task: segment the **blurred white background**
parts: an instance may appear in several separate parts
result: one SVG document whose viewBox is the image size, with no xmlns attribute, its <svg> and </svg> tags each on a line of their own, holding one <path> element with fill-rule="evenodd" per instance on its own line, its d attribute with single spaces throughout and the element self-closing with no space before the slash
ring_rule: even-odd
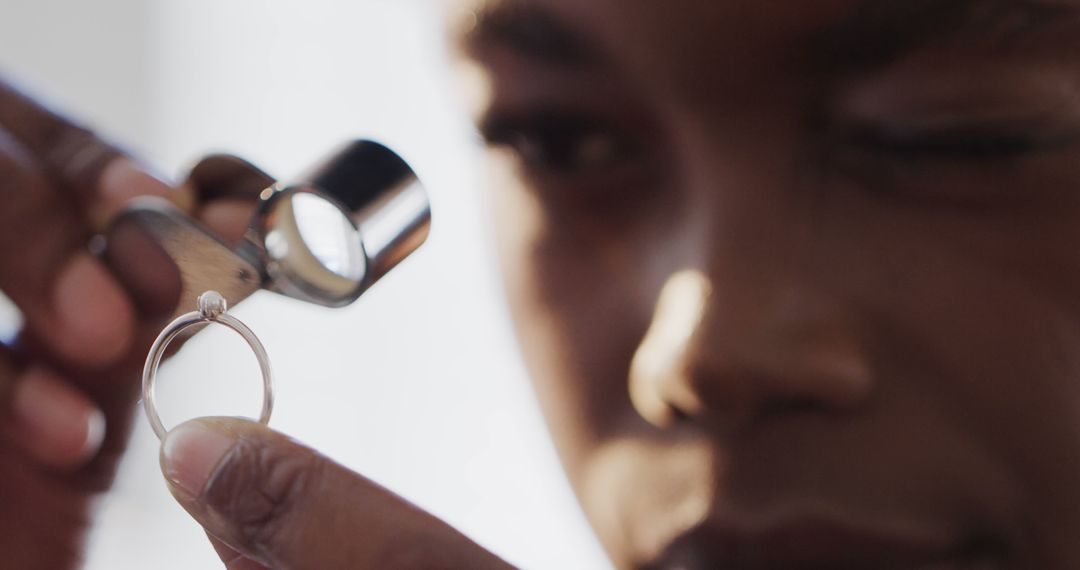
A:
<svg viewBox="0 0 1080 570">
<path fill-rule="evenodd" d="M 272 425 L 414 501 L 514 563 L 531 568 L 601 568 L 608 565 L 587 528 L 563 478 L 518 360 L 498 288 L 483 205 L 477 148 L 450 82 L 440 17 L 435 0 L 99 0 L 92 2 L 49 0 L 0 0 L 0 72 L 127 146 L 166 176 L 178 177 L 195 158 L 212 151 L 237 152 L 285 179 L 347 137 L 376 137 L 404 153 L 430 188 L 435 222 L 431 239 L 423 249 L 349 309 L 325 310 L 264 293 L 234 310 L 263 338 L 278 373 L 278 402 Z M 141 414 L 115 490 L 101 505 L 100 523 L 92 536 L 87 567 L 96 570 L 136 568 L 183 569 L 220 567 L 200 530 L 169 497 L 157 466 L 157 442 Z M 162 371 L 162 413 L 169 426 L 194 415 L 256 413 L 259 399 L 257 365 L 238 337 L 212 330 L 196 339 Z"/>
</svg>

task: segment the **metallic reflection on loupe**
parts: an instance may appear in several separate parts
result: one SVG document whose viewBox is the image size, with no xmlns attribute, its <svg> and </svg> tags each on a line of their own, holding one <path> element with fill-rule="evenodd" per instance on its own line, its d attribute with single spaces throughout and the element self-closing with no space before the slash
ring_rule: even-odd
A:
<svg viewBox="0 0 1080 570">
<path fill-rule="evenodd" d="M 183 284 L 180 306 L 191 306 L 198 295 L 207 290 L 219 291 L 233 306 L 260 288 L 323 306 L 340 307 L 350 304 L 420 246 L 428 236 L 431 215 L 427 193 L 409 165 L 389 148 L 375 142 L 360 140 L 345 145 L 291 185 L 276 184 L 261 192 L 258 210 L 242 242 L 235 248 L 229 247 L 200 224 L 163 201 L 151 199 L 136 202 L 120 219 L 136 222 L 152 236 L 179 267 Z"/>
</svg>

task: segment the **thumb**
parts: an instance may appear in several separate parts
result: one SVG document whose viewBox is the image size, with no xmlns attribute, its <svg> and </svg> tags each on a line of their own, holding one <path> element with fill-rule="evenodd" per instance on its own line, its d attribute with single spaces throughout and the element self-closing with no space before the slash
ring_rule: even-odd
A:
<svg viewBox="0 0 1080 570">
<path fill-rule="evenodd" d="M 168 434 L 162 443 L 161 464 L 171 492 L 184 508 L 212 535 L 241 555 L 264 566 L 277 569 L 310 568 L 328 569 L 397 568 L 507 568 L 506 564 L 452 528 L 385 489 L 284 436 L 253 422 L 238 419 L 206 418 L 183 423 Z"/>
</svg>

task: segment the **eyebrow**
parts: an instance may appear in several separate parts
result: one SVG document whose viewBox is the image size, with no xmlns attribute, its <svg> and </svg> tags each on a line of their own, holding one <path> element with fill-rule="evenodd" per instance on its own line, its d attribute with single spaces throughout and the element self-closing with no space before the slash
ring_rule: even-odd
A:
<svg viewBox="0 0 1080 570">
<path fill-rule="evenodd" d="M 1000 43 L 1027 36 L 1052 24 L 1080 15 L 1080 5 L 1058 0 L 867 0 L 836 24 L 814 34 L 811 40 L 822 60 L 831 66 L 838 64 L 858 70 L 881 68 L 912 52 L 931 44 L 973 33 Z"/>
<path fill-rule="evenodd" d="M 488 3 L 474 13 L 475 23 L 464 39 L 465 50 L 474 52 L 490 46 L 499 46 L 507 48 L 524 57 L 540 62 L 562 67 L 579 68 L 595 65 L 602 60 L 600 50 L 584 35 L 550 11 L 527 0 L 504 0 Z"/>
<path fill-rule="evenodd" d="M 1071 0 L 864 0 L 846 18 L 812 34 L 803 53 L 811 53 L 821 65 L 865 71 L 883 67 L 905 55 L 934 42 L 977 30 L 997 33 L 1002 40 L 1026 35 L 1064 18 L 1080 18 L 1080 4 Z M 594 66 L 603 60 L 600 49 L 585 35 L 547 9 L 528 0 L 494 0 L 474 12 L 475 24 L 465 36 L 463 44 L 466 50 L 475 53 L 486 47 L 501 46 L 529 59 L 559 67 L 580 68 Z"/>
</svg>

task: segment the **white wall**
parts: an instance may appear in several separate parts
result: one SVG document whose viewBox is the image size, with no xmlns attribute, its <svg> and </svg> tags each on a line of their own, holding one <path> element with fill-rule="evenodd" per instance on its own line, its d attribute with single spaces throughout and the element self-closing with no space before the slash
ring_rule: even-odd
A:
<svg viewBox="0 0 1080 570">
<path fill-rule="evenodd" d="M 432 0 L 223 0 L 62 2 L 58 0 L 0 0 L 0 69 L 116 136 L 168 173 L 179 174 L 187 163 L 207 151 L 226 150 L 251 158 L 272 173 L 288 176 L 346 137 L 375 136 L 405 153 L 431 189 L 435 222 L 430 243 L 355 305 L 343 310 L 325 310 L 262 293 L 234 311 L 260 334 L 269 350 L 278 374 L 278 404 L 271 424 L 417 502 L 517 564 L 533 568 L 598 568 L 606 564 L 569 495 L 517 359 L 495 278 L 476 170 L 477 151 L 447 81 L 439 20 Z M 90 569 L 145 568 L 168 569 L 219 567 L 201 532 L 168 497 L 158 471 L 156 441 L 141 417 L 116 489 L 102 506 L 101 524 L 91 538 Z M 167 424 L 195 415 L 252 413 L 257 410 L 257 368 L 239 339 L 213 330 L 193 342 L 164 369 L 160 396 Z"/>
</svg>

